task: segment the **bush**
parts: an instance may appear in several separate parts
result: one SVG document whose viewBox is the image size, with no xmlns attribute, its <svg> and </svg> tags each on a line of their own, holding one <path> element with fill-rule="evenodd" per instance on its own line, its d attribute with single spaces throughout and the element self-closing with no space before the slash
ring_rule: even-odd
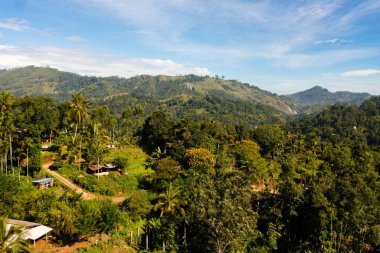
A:
<svg viewBox="0 0 380 253">
<path fill-rule="evenodd" d="M 75 180 L 80 174 L 80 172 L 74 165 L 70 164 L 63 164 L 61 168 L 58 169 L 58 172 L 65 177 L 69 178 L 70 180 L 75 181 Z"/>
<path fill-rule="evenodd" d="M 132 175 L 123 175 L 119 176 L 115 173 L 111 173 L 107 176 L 102 176 L 98 178 L 94 175 L 88 175 L 85 177 L 75 179 L 75 182 L 83 188 L 94 193 L 98 193 L 102 195 L 113 196 L 121 192 L 121 193 L 132 190 L 137 189 L 138 185 L 138 180 Z"/>
</svg>

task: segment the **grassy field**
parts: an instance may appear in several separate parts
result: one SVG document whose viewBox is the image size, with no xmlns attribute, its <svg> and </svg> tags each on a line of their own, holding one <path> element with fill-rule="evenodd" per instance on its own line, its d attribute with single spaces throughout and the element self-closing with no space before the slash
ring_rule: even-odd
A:
<svg viewBox="0 0 380 253">
<path fill-rule="evenodd" d="M 145 164 L 146 158 L 149 156 L 140 148 L 135 146 L 131 146 L 129 147 L 125 147 L 118 149 L 110 149 L 105 158 L 104 159 L 105 162 L 110 162 L 116 158 L 119 157 L 123 158 L 127 158 L 128 162 L 128 165 L 125 171 L 132 175 L 138 176 L 146 174 L 149 174 L 153 172 L 151 169 L 145 169 L 144 162 Z"/>
<path fill-rule="evenodd" d="M 118 175 L 117 173 L 113 172 L 106 176 L 97 177 L 93 175 L 89 175 L 82 170 L 78 169 L 77 165 L 66 163 L 61 163 L 58 167 L 58 173 L 74 182 L 84 189 L 93 193 L 109 196 L 123 196 L 129 192 L 138 188 L 138 180 L 145 175 L 153 173 L 153 170 L 149 169 L 145 169 L 145 162 L 148 156 L 141 148 L 134 146 L 127 147 L 123 147 L 119 149 L 108 149 L 102 163 L 112 163 L 112 161 L 118 158 L 126 159 L 128 161 L 125 170 L 126 173 L 122 175 Z M 43 163 L 50 163 L 57 155 L 56 153 L 44 151 L 41 158 Z"/>
</svg>

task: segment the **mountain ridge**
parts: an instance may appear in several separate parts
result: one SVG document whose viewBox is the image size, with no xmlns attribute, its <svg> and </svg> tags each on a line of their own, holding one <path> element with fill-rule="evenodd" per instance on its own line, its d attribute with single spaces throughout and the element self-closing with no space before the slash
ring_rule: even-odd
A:
<svg viewBox="0 0 380 253">
<path fill-rule="evenodd" d="M 26 67 L 13 69 L 0 72 L 0 89 L 9 91 L 13 93 L 17 96 L 43 96 L 51 98 L 56 101 L 62 102 L 70 98 L 70 94 L 78 92 L 96 102 L 101 102 L 118 97 L 131 97 L 138 96 L 154 97 L 160 100 L 175 99 L 181 96 L 184 101 L 193 97 L 218 96 L 227 99 L 250 102 L 255 102 L 264 104 L 272 107 L 285 114 L 294 114 L 293 102 L 289 99 L 285 97 L 276 95 L 253 86 L 233 80 L 227 80 L 205 76 L 204 77 L 192 75 L 180 76 L 166 76 L 162 75 L 156 76 L 142 75 L 129 78 L 115 77 L 101 77 L 85 76 L 46 67 L 39 67 L 30 66 Z"/>
<path fill-rule="evenodd" d="M 359 105 L 360 104 L 371 97 L 371 94 L 363 92 L 364 93 L 359 93 L 344 91 L 330 92 L 329 90 L 318 85 L 317 85 L 309 89 L 299 92 L 287 95 L 286 96 L 291 99 L 298 103 L 300 107 L 313 106 L 323 106 L 338 103 L 338 102 L 345 103 L 355 104 Z"/>
</svg>

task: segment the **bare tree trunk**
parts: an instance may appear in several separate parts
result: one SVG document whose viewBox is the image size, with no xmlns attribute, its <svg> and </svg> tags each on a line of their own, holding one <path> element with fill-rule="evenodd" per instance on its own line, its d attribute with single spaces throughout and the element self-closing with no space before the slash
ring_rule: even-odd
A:
<svg viewBox="0 0 380 253">
<path fill-rule="evenodd" d="M 4 157 L 5 164 L 5 168 L 6 174 L 8 173 L 7 160 L 7 152 L 5 152 Z"/>
<path fill-rule="evenodd" d="M 28 146 L 27 148 L 27 178 L 29 175 L 29 161 L 28 150 Z"/>
<path fill-rule="evenodd" d="M 81 158 L 82 152 L 81 154 L 82 140 L 82 134 L 80 140 L 80 145 L 79 160 L 79 171 L 81 168 Z"/>
<path fill-rule="evenodd" d="M 77 134 L 78 124 L 75 124 L 75 129 L 73 143 L 74 145 L 76 138 Z"/>
<path fill-rule="evenodd" d="M 13 175 L 15 172 L 14 173 L 12 154 L 12 137 L 10 132 L 9 136 L 10 146 L 10 164 Z"/>
</svg>

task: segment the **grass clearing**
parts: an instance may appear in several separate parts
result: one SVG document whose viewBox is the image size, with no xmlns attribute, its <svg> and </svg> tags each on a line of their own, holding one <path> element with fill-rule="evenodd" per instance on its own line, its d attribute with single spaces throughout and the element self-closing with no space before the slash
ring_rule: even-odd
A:
<svg viewBox="0 0 380 253">
<path fill-rule="evenodd" d="M 145 168 L 144 164 L 148 156 L 141 148 L 134 146 L 130 146 L 126 147 L 123 147 L 119 149 L 110 149 L 105 158 L 104 159 L 105 162 L 111 162 L 115 159 L 119 157 L 122 158 L 126 158 L 128 161 L 128 165 L 125 171 L 132 175 L 137 176 L 141 176 L 141 175 L 153 173 L 153 170 L 149 169 L 145 169 Z"/>
</svg>

